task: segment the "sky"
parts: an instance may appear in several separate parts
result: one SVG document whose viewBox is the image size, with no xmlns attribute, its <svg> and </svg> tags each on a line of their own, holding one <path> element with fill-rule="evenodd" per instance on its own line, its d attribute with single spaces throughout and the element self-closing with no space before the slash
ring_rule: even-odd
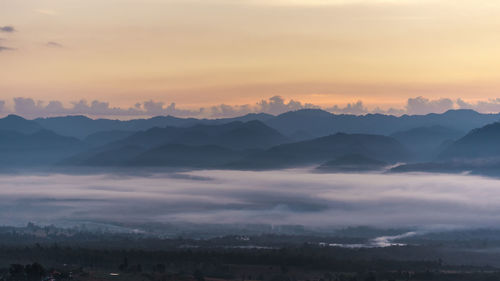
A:
<svg viewBox="0 0 500 281">
<path fill-rule="evenodd" d="M 24 225 L 28 222 L 62 225 L 69 223 L 78 224 L 82 222 L 111 223 L 165 223 L 234 224 L 302 225 L 308 227 L 323 227 L 342 228 L 348 226 L 368 226 L 388 228 L 415 227 L 421 230 L 465 228 L 498 227 L 500 220 L 498 179 L 466 175 L 420 174 L 316 174 L 304 169 L 274 171 L 195 171 L 179 173 L 145 174 L 135 175 L 129 171 L 118 174 L 73 175 L 65 174 L 0 174 L 0 225 Z"/>
<path fill-rule="evenodd" d="M 406 111 L 409 100 L 421 97 L 430 101 L 452 100 L 452 108 L 471 107 L 486 112 L 499 111 L 500 66 L 500 2 L 486 0 L 0 0 L 0 102 L 0 109 L 15 111 L 15 98 L 32 99 L 39 107 L 55 100 L 68 109 L 80 101 L 107 103 L 110 108 L 144 108 L 146 100 L 161 103 L 166 107 L 174 103 L 177 108 L 197 111 L 201 108 L 224 105 L 256 105 L 278 95 L 287 102 L 293 101 L 325 108 L 348 109 L 360 100 L 367 111 L 396 109 Z"/>
</svg>

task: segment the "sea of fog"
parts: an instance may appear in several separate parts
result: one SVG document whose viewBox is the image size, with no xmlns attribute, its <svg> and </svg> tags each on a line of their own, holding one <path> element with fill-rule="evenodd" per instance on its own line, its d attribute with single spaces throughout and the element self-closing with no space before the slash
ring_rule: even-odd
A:
<svg viewBox="0 0 500 281">
<path fill-rule="evenodd" d="M 95 174 L 91 175 L 49 174 L 0 174 L 0 225 L 23 225 L 29 222 L 45 224 L 61 224 L 71 222 L 112 222 L 154 223 L 187 222 L 191 223 L 299 225 L 318 227 L 372 226 L 381 227 L 471 227 L 498 226 L 500 222 L 500 180 L 468 175 L 416 174 L 323 174 L 311 173 L 306 170 L 258 171 L 219 171 L 215 170 L 163 173 L 133 176 L 126 173 Z"/>
</svg>

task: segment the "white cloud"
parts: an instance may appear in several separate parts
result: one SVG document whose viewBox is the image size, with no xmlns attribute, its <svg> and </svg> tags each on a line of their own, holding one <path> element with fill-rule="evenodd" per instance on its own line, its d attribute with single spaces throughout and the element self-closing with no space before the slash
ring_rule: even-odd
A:
<svg viewBox="0 0 500 281">
<path fill-rule="evenodd" d="M 420 115 L 432 113 L 442 113 L 446 111 L 454 108 L 454 103 L 451 99 L 447 98 L 443 98 L 435 100 L 431 100 L 427 98 L 421 97 L 412 98 L 408 99 L 407 103 L 406 108 L 407 113 L 411 115 Z"/>
<path fill-rule="evenodd" d="M 478 101 L 474 103 L 467 102 L 461 99 L 457 99 L 457 105 L 462 109 L 472 109 L 479 112 L 492 113 L 496 113 L 500 112 L 500 98 L 495 98 L 497 99 L 492 99 L 485 101 Z"/>
<path fill-rule="evenodd" d="M 369 111 L 364 105 L 362 101 L 358 101 L 355 103 L 348 103 L 345 107 L 341 107 L 337 105 L 324 109 L 327 111 L 338 114 L 347 114 L 360 115 L 368 113 Z"/>
</svg>

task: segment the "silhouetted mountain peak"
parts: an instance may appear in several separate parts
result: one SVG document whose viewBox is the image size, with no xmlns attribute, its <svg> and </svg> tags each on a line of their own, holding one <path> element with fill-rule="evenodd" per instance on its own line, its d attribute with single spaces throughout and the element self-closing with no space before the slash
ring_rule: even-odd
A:
<svg viewBox="0 0 500 281">
<path fill-rule="evenodd" d="M 18 115 L 12 114 L 10 114 L 8 115 L 3 119 L 7 121 L 22 120 L 26 121 L 26 119 Z"/>
<path fill-rule="evenodd" d="M 489 142 L 498 143 L 500 140 L 500 125 L 499 121 L 494 123 L 490 124 L 480 128 L 474 129 L 461 139 L 456 142 L 458 143 L 468 144 L 472 144 L 491 143 Z"/>
<path fill-rule="evenodd" d="M 20 116 L 10 114 L 12 115 L 9 115 L 4 118 L 0 119 L 0 130 L 9 130 L 27 134 L 33 133 L 43 128 L 37 123 L 31 120 L 28 120 Z"/>
<path fill-rule="evenodd" d="M 68 115 L 66 116 L 48 117 L 43 117 L 35 119 L 35 121 L 42 120 L 64 120 L 81 121 L 91 121 L 95 119 L 93 119 L 83 115 Z"/>
<path fill-rule="evenodd" d="M 333 114 L 330 113 L 321 109 L 301 109 L 299 110 L 286 112 L 281 114 L 277 116 L 277 118 L 290 117 L 290 116 L 305 117 L 331 117 Z"/>
<path fill-rule="evenodd" d="M 472 130 L 469 133 L 446 148 L 440 156 L 442 158 L 467 158 L 500 157 L 500 122 L 494 122 L 496 123 L 489 124 L 483 127 Z"/>
<path fill-rule="evenodd" d="M 450 109 L 443 113 L 443 115 L 478 115 L 482 114 L 474 110 L 470 109 Z"/>
</svg>

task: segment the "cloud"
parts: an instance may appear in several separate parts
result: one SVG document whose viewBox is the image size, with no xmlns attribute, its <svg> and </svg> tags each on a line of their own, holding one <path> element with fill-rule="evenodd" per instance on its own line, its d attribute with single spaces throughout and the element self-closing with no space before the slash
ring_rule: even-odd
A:
<svg viewBox="0 0 500 281">
<path fill-rule="evenodd" d="M 0 52 L 7 51 L 12 51 L 16 49 L 8 47 L 4 46 L 1 46 L 0 44 Z"/>
<path fill-rule="evenodd" d="M 26 117 L 35 117 L 39 114 L 43 113 L 45 114 L 44 109 L 43 102 L 39 101 L 35 102 L 36 101 L 30 98 L 26 98 L 18 97 L 19 98 L 14 98 L 14 113 L 22 115 Z"/>
<path fill-rule="evenodd" d="M 359 102 L 353 103 L 354 104 L 349 103 L 344 107 L 339 107 L 338 105 L 334 105 L 333 107 L 326 108 L 326 110 L 333 113 L 342 114 L 351 114 L 358 115 L 365 114 L 369 112 L 369 110 L 364 106 L 362 101 L 357 101 Z"/>
<path fill-rule="evenodd" d="M 200 116 L 204 111 L 203 107 L 198 110 L 191 110 L 181 109 L 177 108 L 176 103 L 171 103 L 167 106 L 162 102 L 156 102 L 151 100 L 143 103 L 142 107 L 142 111 L 144 115 L 154 116 L 161 115 L 169 115 L 181 117 L 194 116 Z M 136 108 L 141 109 L 141 103 L 136 104 Z"/>
<path fill-rule="evenodd" d="M 421 96 L 420 97 L 412 98 L 408 99 L 406 107 L 407 114 L 414 115 L 420 115 L 432 113 L 442 113 L 446 111 L 454 108 L 454 103 L 451 99 L 447 98 L 443 98 L 435 100 L 430 100 Z"/>
<path fill-rule="evenodd" d="M 211 107 L 211 114 L 215 117 L 220 117 L 244 115 L 248 114 L 252 112 L 250 105 L 233 106 L 224 104 L 219 105 Z"/>
<path fill-rule="evenodd" d="M 398 116 L 406 114 L 406 110 L 402 109 L 390 108 L 385 110 L 380 108 L 381 107 L 377 107 L 370 112 L 374 114 L 378 114 L 393 115 Z"/>
<path fill-rule="evenodd" d="M 492 113 L 496 113 L 500 112 L 500 98 L 495 98 L 497 99 L 491 99 L 487 101 L 479 101 L 475 103 L 470 103 L 463 101 L 465 100 L 459 99 L 457 101 L 457 103 L 460 109 L 471 109 L 479 112 Z"/>
<path fill-rule="evenodd" d="M 0 100 L 0 113 L 3 113 L 5 109 L 5 106 L 6 102 L 4 100 Z"/>
<path fill-rule="evenodd" d="M 201 117 L 215 118 L 234 117 L 256 112 L 262 112 L 272 114 L 280 114 L 288 111 L 309 108 L 320 108 L 311 104 L 305 104 L 292 100 L 286 101 L 281 97 L 275 96 L 266 100 L 262 100 L 253 105 L 248 104 L 242 105 L 230 105 L 222 104 L 209 107 L 203 107 L 195 110 L 179 108 L 174 102 L 167 104 L 163 102 L 150 100 L 140 103 L 136 103 L 133 107 L 125 108 L 113 107 L 107 102 L 95 100 L 89 103 L 85 100 L 76 101 L 71 103 L 71 106 L 65 107 L 61 101 L 51 101 L 47 103 L 42 101 L 35 101 L 34 99 L 21 97 L 14 98 L 14 113 L 27 117 L 40 117 L 78 114 L 92 116 L 151 116 L 168 115 L 180 117 Z"/>
<path fill-rule="evenodd" d="M 0 32 L 4 32 L 9 33 L 15 32 L 17 30 L 12 26 L 0 26 Z"/>
<path fill-rule="evenodd" d="M 156 222 L 160 223 L 235 224 L 301 225 L 308 227 L 340 227 L 364 225 L 378 227 L 412 227 L 431 228 L 435 226 L 462 227 L 474 227 L 497 226 L 500 221 L 500 207 L 497 203 L 500 196 L 497 179 L 463 175 L 415 174 L 400 175 L 386 174 L 312 174 L 305 170 L 293 170 L 252 172 L 246 171 L 196 171 L 180 174 L 186 177 L 176 177 L 171 174 L 158 174 L 154 176 L 90 175 L 0 175 L 0 224 L 24 224 L 28 222 L 63 224 L 67 222 L 86 222 L 135 223 Z"/>
<path fill-rule="evenodd" d="M 89 104 L 86 100 L 82 100 L 72 103 L 72 106 L 68 107 L 64 107 L 61 101 L 51 101 L 47 104 L 42 101 L 36 101 L 30 98 L 17 97 L 19 98 L 14 98 L 14 113 L 31 118 L 51 116 L 70 115 L 75 115 L 77 114 L 93 116 L 134 116 L 141 115 L 144 113 L 136 108 L 132 108 L 124 109 L 116 107 L 110 107 L 109 102 L 93 101 Z"/>
<path fill-rule="evenodd" d="M 39 10 L 35 10 L 35 12 L 45 15 L 47 15 L 52 16 L 57 14 L 56 11 L 47 9 L 37 9 Z"/>
<path fill-rule="evenodd" d="M 123 109 L 118 107 L 110 107 L 109 102 L 103 102 L 95 100 L 89 103 L 85 100 L 80 100 L 80 101 L 72 103 L 72 108 L 68 109 L 75 114 L 92 115 L 96 116 L 115 115 L 121 115 L 125 116 L 132 115 L 138 115 L 142 112 L 134 108 Z"/>
<path fill-rule="evenodd" d="M 63 45 L 57 42 L 51 41 L 47 42 L 46 45 L 47 47 L 58 48 L 62 48 L 63 46 Z"/>
<path fill-rule="evenodd" d="M 319 107 L 309 103 L 303 104 L 300 102 L 292 99 L 287 102 L 280 96 L 274 96 L 266 100 L 262 100 L 257 103 L 257 111 L 260 112 L 277 115 L 285 112 L 302 109 L 311 108 L 319 108 Z"/>
<path fill-rule="evenodd" d="M 406 114 L 413 115 L 419 115 L 431 113 L 441 113 L 451 109 L 472 109 L 484 113 L 500 113 L 500 98 L 472 103 L 459 99 L 455 101 L 447 98 L 442 98 L 433 100 L 423 97 L 409 98 L 403 108 L 393 108 L 383 109 L 379 107 L 369 108 L 362 100 L 344 105 L 335 105 L 328 107 L 321 107 L 313 104 L 301 102 L 293 99 L 287 100 L 280 96 L 273 96 L 268 99 L 264 99 L 252 104 L 232 105 L 222 104 L 192 109 L 178 107 L 175 102 L 168 103 L 151 100 L 137 103 L 128 108 L 114 107 L 108 102 L 96 100 L 89 102 L 85 100 L 75 101 L 66 106 L 60 101 L 36 101 L 30 98 L 19 97 L 14 99 L 13 113 L 30 118 L 67 115 L 83 115 L 99 117 L 132 117 L 136 116 L 147 117 L 165 115 L 180 117 L 211 118 L 228 118 L 240 116 L 252 113 L 263 113 L 278 115 L 290 111 L 305 109 L 321 109 L 336 114 L 364 115 L 368 113 L 394 115 L 398 116 Z M 6 105 L 4 111 L 8 111 Z"/>
</svg>

